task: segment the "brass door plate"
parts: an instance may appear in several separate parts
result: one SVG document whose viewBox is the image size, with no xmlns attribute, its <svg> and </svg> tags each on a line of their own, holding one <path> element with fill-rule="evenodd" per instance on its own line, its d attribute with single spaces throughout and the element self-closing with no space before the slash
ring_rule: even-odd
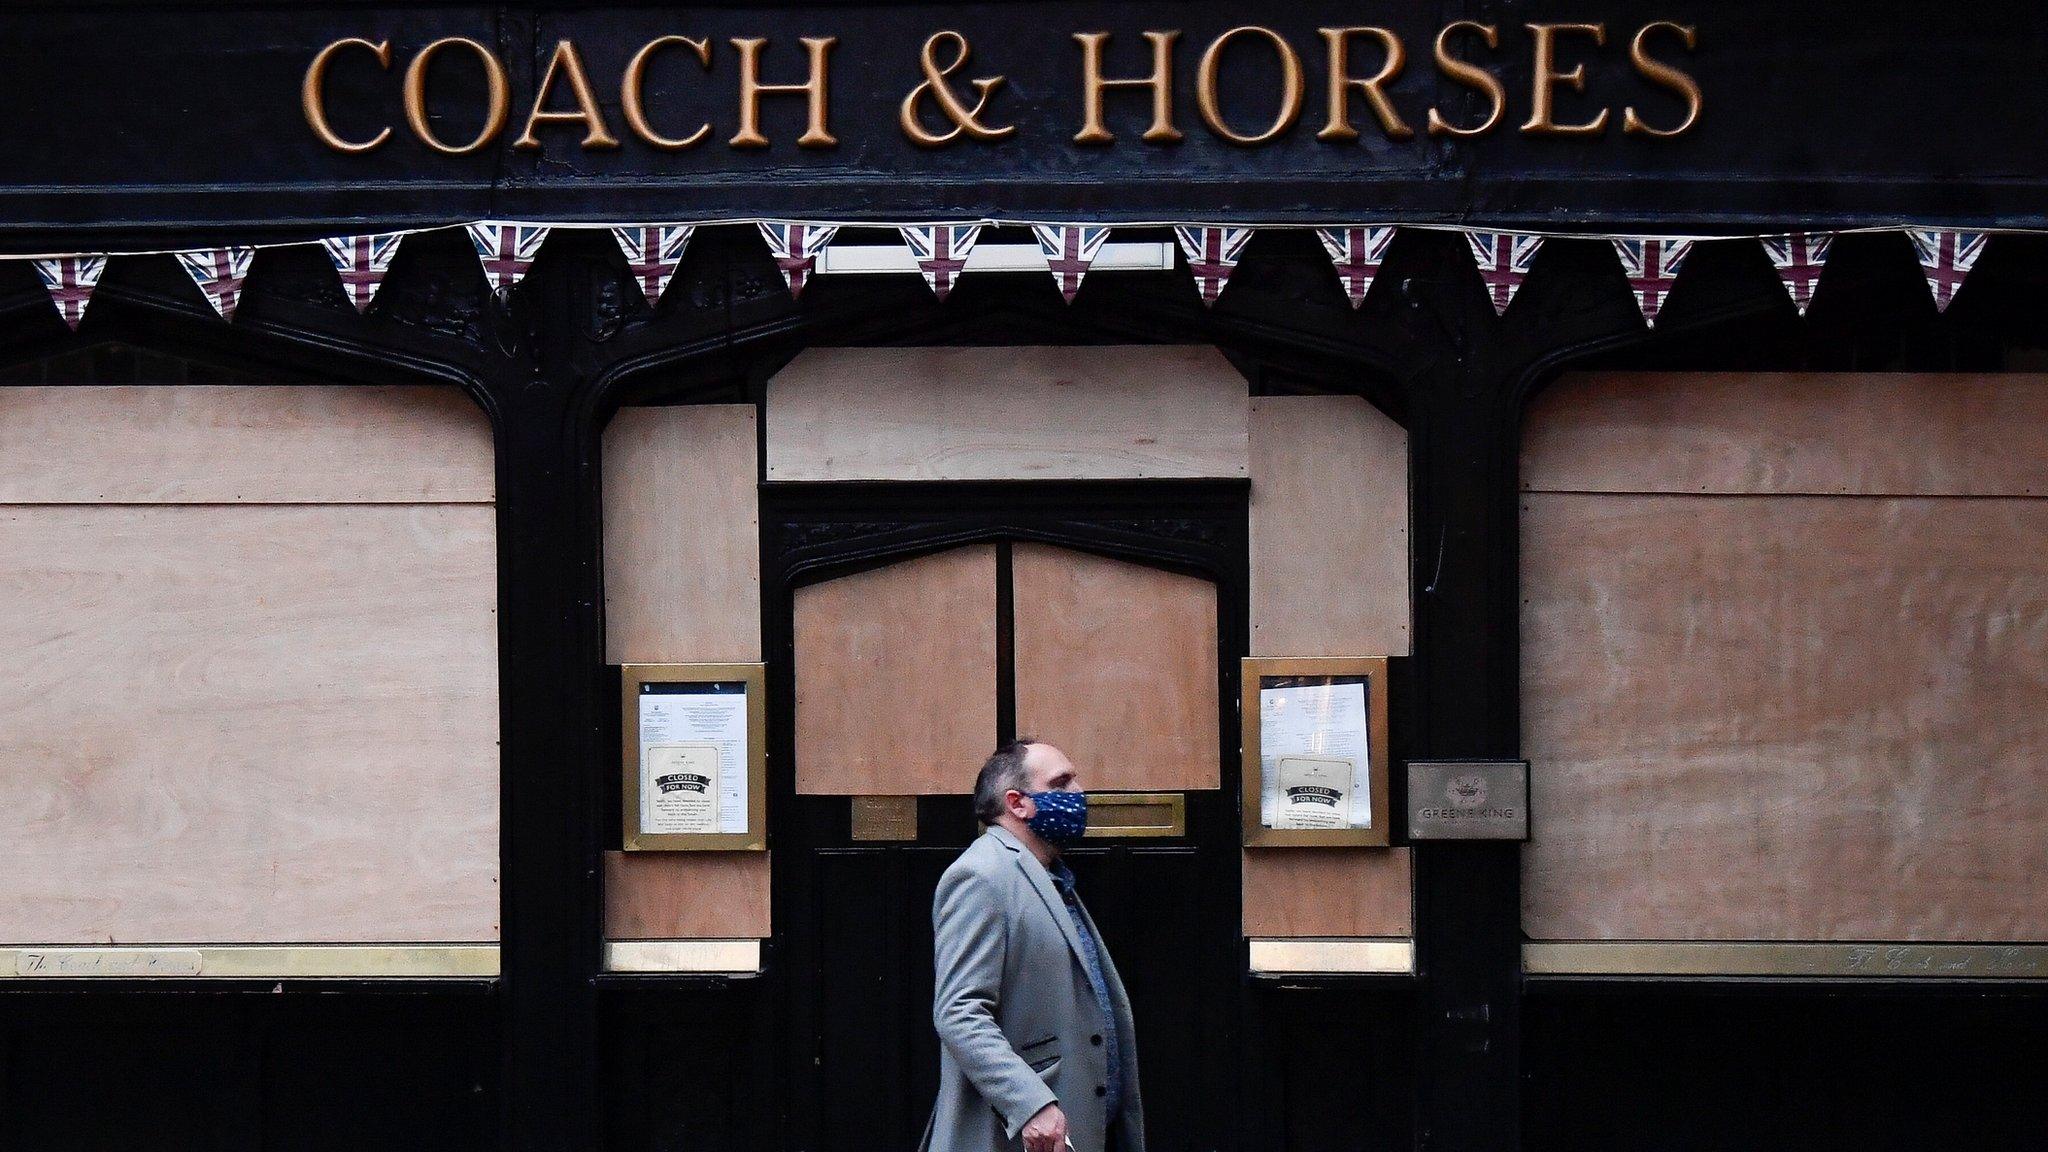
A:
<svg viewBox="0 0 2048 1152">
<path fill-rule="evenodd" d="M 1090 838 L 1179 837 L 1186 836 L 1184 793 L 1089 793 L 1089 819 L 1085 837 Z"/>
<path fill-rule="evenodd" d="M 915 841 L 918 837 L 918 797 L 914 796 L 856 796 L 851 798 L 851 838 L 856 841 Z"/>
</svg>

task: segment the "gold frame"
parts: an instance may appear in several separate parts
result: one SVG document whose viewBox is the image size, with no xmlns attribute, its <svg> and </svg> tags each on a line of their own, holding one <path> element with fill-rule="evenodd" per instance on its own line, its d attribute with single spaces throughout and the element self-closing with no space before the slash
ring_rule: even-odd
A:
<svg viewBox="0 0 2048 1152">
<path fill-rule="evenodd" d="M 1243 845 L 1254 847 L 1364 846 L 1383 847 L 1391 845 L 1390 783 L 1388 727 L 1387 657 L 1249 657 L 1241 659 L 1239 693 L 1241 724 L 1241 817 Z M 1371 799 L 1372 827 L 1368 829 L 1270 829 L 1261 825 L 1262 770 L 1259 689 L 1263 676 L 1356 676 L 1367 678 L 1369 776 L 1373 793 Z"/>
<path fill-rule="evenodd" d="M 767 802 L 765 665 L 761 663 L 708 663 L 704 664 L 627 664 L 621 666 L 622 720 L 622 843 L 625 851 L 765 851 L 767 847 Z M 642 683 L 702 683 L 740 681 L 746 684 L 748 747 L 748 830 L 743 833 L 667 833 L 643 834 L 638 831 L 640 784 L 638 700 Z"/>
</svg>

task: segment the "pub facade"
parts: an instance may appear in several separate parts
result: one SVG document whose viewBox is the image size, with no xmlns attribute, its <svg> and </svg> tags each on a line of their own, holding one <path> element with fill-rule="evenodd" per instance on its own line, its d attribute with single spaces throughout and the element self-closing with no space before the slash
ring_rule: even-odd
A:
<svg viewBox="0 0 2048 1152">
<path fill-rule="evenodd" d="M 983 756 L 1020 733 L 1061 745 L 1092 794 L 1091 834 L 1068 854 L 1133 998 L 1151 1145 L 1172 1152 L 2030 1146 L 2033 1076 L 2048 1052 L 2048 376 L 2044 14 L 2009 2 L 1896 18 L 1743 1 L 1696 9 L 1560 2 L 1256 9 L 1230 4 L 171 4 L 9 8 L 9 161 L 0 180 L 0 1058 L 0 1147 L 822 1151 L 916 1146 L 935 1090 L 930 903 L 939 873 L 977 835 L 968 795 Z"/>
</svg>

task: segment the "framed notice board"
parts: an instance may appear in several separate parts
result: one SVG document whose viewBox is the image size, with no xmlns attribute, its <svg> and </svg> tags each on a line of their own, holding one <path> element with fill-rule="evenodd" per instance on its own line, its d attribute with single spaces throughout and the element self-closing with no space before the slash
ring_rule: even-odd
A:
<svg viewBox="0 0 2048 1152">
<path fill-rule="evenodd" d="M 622 665 L 623 848 L 628 851 L 669 850 L 766 850 L 765 673 L 763 664 Z"/>
<path fill-rule="evenodd" d="M 1242 805 L 1243 843 L 1248 846 L 1385 846 L 1390 843 L 1387 668 L 1385 657 L 1245 658 L 1241 664 L 1240 696 L 1243 740 Z"/>
</svg>

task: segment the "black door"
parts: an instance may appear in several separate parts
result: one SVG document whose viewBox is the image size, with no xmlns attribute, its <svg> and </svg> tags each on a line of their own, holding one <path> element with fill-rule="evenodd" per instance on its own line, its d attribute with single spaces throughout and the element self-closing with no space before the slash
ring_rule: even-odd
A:
<svg viewBox="0 0 2048 1152">
<path fill-rule="evenodd" d="M 1216 787 L 1179 789 L 1186 817 L 1177 835 L 1090 838 L 1068 856 L 1133 999 L 1150 1143 L 1159 1150 L 1212 1152 L 1238 1147 L 1239 953 L 1235 672 L 1245 648 L 1245 487 L 1237 482 L 1097 484 L 767 485 L 763 498 L 764 608 L 768 628 L 774 925 L 768 980 L 779 1011 L 780 1078 L 772 1104 L 784 1148 L 815 1152 L 915 1148 L 935 1094 L 939 1051 L 929 1016 L 932 981 L 930 903 L 939 875 L 978 832 L 966 796 L 980 757 L 1017 732 L 1014 568 L 1019 551 L 1055 548 L 1209 582 L 1214 587 Z M 796 778 L 796 599 L 809 586 L 969 547 L 993 557 L 996 673 L 985 743 L 971 760 L 944 768 L 959 777 L 958 793 L 873 801 L 898 817 L 878 831 L 873 822 L 856 829 L 853 796 L 799 793 Z M 913 611 L 888 626 L 915 629 L 924 624 Z"/>
</svg>

